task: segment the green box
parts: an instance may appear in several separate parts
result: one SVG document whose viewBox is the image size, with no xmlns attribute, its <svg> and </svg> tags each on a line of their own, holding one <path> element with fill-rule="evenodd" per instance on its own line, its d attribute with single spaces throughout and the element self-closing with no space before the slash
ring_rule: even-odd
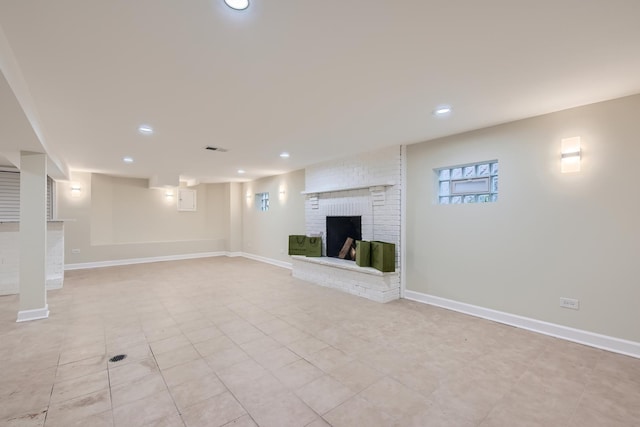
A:
<svg viewBox="0 0 640 427">
<path fill-rule="evenodd" d="M 306 255 L 307 251 L 307 236 L 303 235 L 289 235 L 289 255 Z"/>
<path fill-rule="evenodd" d="M 307 237 L 307 246 L 306 257 L 322 257 L 322 237 Z"/>
<path fill-rule="evenodd" d="M 371 241 L 371 266 L 382 272 L 395 272 L 395 244 L 377 241 Z"/>
<path fill-rule="evenodd" d="M 356 241 L 356 261 L 355 259 L 357 265 L 363 267 L 367 267 L 371 266 L 371 243 L 367 241 Z"/>
</svg>

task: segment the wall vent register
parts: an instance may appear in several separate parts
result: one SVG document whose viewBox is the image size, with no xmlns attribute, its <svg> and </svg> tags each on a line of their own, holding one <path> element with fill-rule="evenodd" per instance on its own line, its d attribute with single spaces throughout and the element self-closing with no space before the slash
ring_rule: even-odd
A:
<svg viewBox="0 0 640 427">
<path fill-rule="evenodd" d="M 497 161 L 488 161 L 479 163 L 435 169 L 438 185 L 438 204 L 458 204 L 479 203 L 496 202 L 498 199 L 498 177 L 499 169 Z"/>
</svg>

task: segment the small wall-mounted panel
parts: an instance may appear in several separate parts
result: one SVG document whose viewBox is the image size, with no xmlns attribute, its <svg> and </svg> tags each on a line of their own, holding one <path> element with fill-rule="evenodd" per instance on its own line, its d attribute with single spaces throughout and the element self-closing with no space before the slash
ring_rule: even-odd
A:
<svg viewBox="0 0 640 427">
<path fill-rule="evenodd" d="M 180 188 L 182 189 L 178 189 L 178 196 L 177 205 L 178 211 L 196 211 L 196 198 L 197 194 L 196 190 L 188 189 Z"/>
</svg>

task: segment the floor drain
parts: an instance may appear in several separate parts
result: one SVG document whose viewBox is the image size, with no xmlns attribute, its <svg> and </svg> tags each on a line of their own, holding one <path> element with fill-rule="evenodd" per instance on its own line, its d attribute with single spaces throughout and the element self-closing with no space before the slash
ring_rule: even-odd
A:
<svg viewBox="0 0 640 427">
<path fill-rule="evenodd" d="M 119 354 L 121 355 L 117 355 L 109 359 L 110 362 L 118 362 L 126 358 L 126 354 Z"/>
</svg>

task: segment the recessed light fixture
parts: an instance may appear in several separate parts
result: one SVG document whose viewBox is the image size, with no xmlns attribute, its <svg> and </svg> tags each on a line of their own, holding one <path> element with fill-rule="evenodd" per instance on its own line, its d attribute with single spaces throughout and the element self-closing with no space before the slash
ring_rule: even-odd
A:
<svg viewBox="0 0 640 427">
<path fill-rule="evenodd" d="M 127 156 L 123 158 L 123 162 L 128 163 L 133 163 L 134 161 L 133 157 Z"/>
<path fill-rule="evenodd" d="M 289 158 L 290 156 L 291 155 L 287 152 L 282 152 L 280 155 L 281 158 Z"/>
<path fill-rule="evenodd" d="M 238 169 L 237 172 L 239 174 L 244 174 L 246 171 L 242 169 Z"/>
<path fill-rule="evenodd" d="M 451 106 L 447 105 L 440 105 L 434 110 L 433 111 L 433 115 L 437 117 L 446 117 L 450 115 L 452 111 L 452 110 Z"/>
<path fill-rule="evenodd" d="M 149 135 L 153 134 L 153 129 L 151 126 L 147 125 L 140 125 L 138 128 L 138 132 L 144 135 Z"/>
<path fill-rule="evenodd" d="M 225 4 L 231 8 L 235 10 L 243 10 L 249 7 L 249 0 L 224 0 Z"/>
</svg>

